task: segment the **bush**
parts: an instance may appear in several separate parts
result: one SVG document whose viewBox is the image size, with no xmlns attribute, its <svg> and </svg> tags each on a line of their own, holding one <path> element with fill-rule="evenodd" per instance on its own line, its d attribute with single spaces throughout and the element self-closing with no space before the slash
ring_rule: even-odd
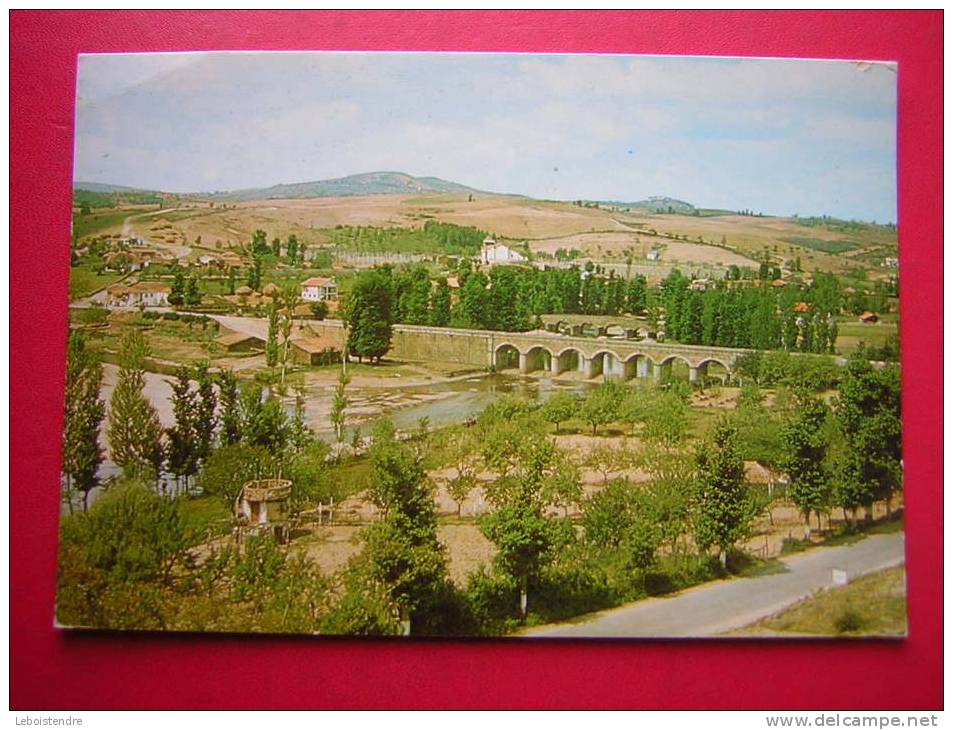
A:
<svg viewBox="0 0 953 730">
<path fill-rule="evenodd" d="M 478 571 L 469 575 L 464 595 L 470 613 L 480 627 L 480 633 L 487 635 L 497 635 L 506 633 L 519 625 L 518 601 L 519 593 L 516 581 L 508 575 L 488 570 L 484 565 Z"/>
<path fill-rule="evenodd" d="M 834 626 L 835 630 L 838 634 L 859 632 L 865 627 L 866 621 L 860 613 L 851 607 L 846 607 L 834 618 Z"/>
<path fill-rule="evenodd" d="M 103 572 L 111 580 L 155 580 L 168 578 L 175 564 L 184 559 L 190 540 L 184 525 L 179 501 L 159 496 L 138 482 L 131 481 L 114 484 L 95 503 L 88 514 L 74 516 L 64 523 L 62 534 L 64 542 L 78 546 L 82 551 L 85 562 L 91 567 Z"/>
</svg>

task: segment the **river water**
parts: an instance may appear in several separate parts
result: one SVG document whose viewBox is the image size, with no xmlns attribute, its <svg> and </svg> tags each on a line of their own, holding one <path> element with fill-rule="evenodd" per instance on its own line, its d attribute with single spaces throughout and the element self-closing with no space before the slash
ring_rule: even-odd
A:
<svg viewBox="0 0 953 730">
<path fill-rule="evenodd" d="M 381 418 L 390 418 L 398 430 L 414 430 L 425 417 L 431 429 L 461 423 L 477 415 L 501 396 L 508 394 L 544 402 L 554 393 L 564 390 L 581 393 L 598 385 L 598 381 L 576 381 L 563 377 L 556 379 L 544 376 L 522 376 L 496 373 L 475 376 L 459 380 L 412 386 L 348 389 L 349 406 L 347 410 L 346 434 L 348 440 L 356 427 L 368 436 L 371 423 Z M 334 442 L 334 432 L 327 417 L 334 388 L 328 386 L 309 390 L 305 395 L 305 418 L 317 437 L 329 443 Z M 156 409 L 164 429 L 174 425 L 171 403 L 170 377 L 146 372 L 144 393 Z M 104 420 L 100 441 L 105 448 L 105 456 L 98 473 L 101 482 L 119 474 L 121 470 L 109 459 Z M 114 365 L 105 364 L 101 396 L 108 405 L 114 387 L 118 370 Z M 294 409 L 293 399 L 285 398 L 284 405 L 289 417 Z M 168 489 L 173 489 L 174 479 L 170 476 L 164 479 Z M 97 489 L 90 493 L 91 505 L 101 490 Z"/>
</svg>

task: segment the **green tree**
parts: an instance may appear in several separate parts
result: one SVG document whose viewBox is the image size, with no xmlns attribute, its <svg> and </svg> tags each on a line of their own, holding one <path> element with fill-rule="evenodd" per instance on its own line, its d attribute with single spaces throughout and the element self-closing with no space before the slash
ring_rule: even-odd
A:
<svg viewBox="0 0 953 730">
<path fill-rule="evenodd" d="M 445 277 L 441 277 L 437 281 L 436 285 L 431 294 L 429 306 L 429 324 L 433 326 L 444 327 L 449 326 L 451 315 L 451 299 L 450 288 Z"/>
<path fill-rule="evenodd" d="M 281 460 L 265 447 L 246 443 L 236 443 L 216 448 L 204 462 L 197 476 L 197 484 L 203 493 L 220 497 L 229 508 L 233 507 L 244 484 L 252 480 L 278 477 L 281 470 Z"/>
<path fill-rule="evenodd" d="M 251 244 L 251 249 L 252 255 L 256 258 L 271 252 L 267 244 L 267 233 L 259 228 L 253 232 L 253 236 Z"/>
<path fill-rule="evenodd" d="M 203 360 L 194 365 L 193 374 L 197 385 L 196 392 L 194 426 L 195 450 L 198 461 L 206 458 L 211 452 L 214 442 L 215 432 L 218 422 L 216 413 L 218 406 L 218 400 L 214 385 L 214 378 L 209 371 L 209 364 Z"/>
<path fill-rule="evenodd" d="M 617 420 L 619 416 L 621 403 L 624 397 L 624 387 L 613 381 L 607 381 L 594 390 L 590 392 L 581 405 L 578 412 L 579 417 L 591 427 L 593 436 L 596 435 L 598 427 Z"/>
<path fill-rule="evenodd" d="M 470 431 L 464 431 L 454 435 L 448 445 L 448 459 L 455 472 L 454 476 L 447 479 L 447 492 L 457 505 L 457 515 L 460 516 L 463 504 L 470 494 L 478 485 L 478 448 Z"/>
<path fill-rule="evenodd" d="M 167 299 L 169 303 L 174 306 L 180 306 L 185 302 L 186 286 L 185 276 L 177 266 L 173 276 L 173 281 L 171 285 L 171 289 Z"/>
<path fill-rule="evenodd" d="M 327 318 L 329 312 L 329 308 L 326 302 L 322 301 L 315 301 L 310 303 L 309 307 L 312 315 L 316 320 L 321 321 Z"/>
<path fill-rule="evenodd" d="M 542 493 L 543 485 L 555 466 L 555 448 L 546 439 L 531 439 L 524 443 L 515 475 L 513 487 L 502 507 L 480 519 L 479 526 L 484 535 L 497 546 L 495 564 L 503 573 L 512 577 L 519 587 L 519 612 L 524 619 L 527 613 L 530 585 L 539 578 L 542 569 L 556 558 L 560 549 L 572 541 L 572 525 L 567 519 L 544 517 Z"/>
<path fill-rule="evenodd" d="M 744 484 L 744 464 L 737 447 L 737 433 L 728 420 L 722 420 L 717 423 L 711 436 L 697 452 L 695 457 L 698 471 L 697 508 L 695 531 L 696 542 L 701 549 L 706 550 L 712 546 L 717 546 L 722 567 L 726 564 L 727 551 L 739 541 L 748 535 L 753 515 L 751 506 Z"/>
<path fill-rule="evenodd" d="M 847 372 L 842 381 L 835 413 L 848 450 L 852 455 L 844 458 L 854 481 L 862 495 L 861 501 L 870 515 L 875 499 L 885 499 L 889 513 L 891 496 L 900 487 L 902 479 L 901 458 L 901 400 L 899 366 L 892 364 L 878 371 L 860 355 L 853 355 L 848 363 Z"/>
<path fill-rule="evenodd" d="M 190 372 L 186 366 L 180 366 L 176 372 L 176 379 L 171 382 L 172 392 L 172 404 L 175 423 L 172 428 L 166 429 L 167 443 L 166 453 L 168 461 L 168 470 L 175 475 L 177 487 L 180 478 L 184 478 L 186 489 L 188 488 L 188 479 L 197 472 L 199 459 L 197 451 L 196 406 L 196 395 L 191 391 Z"/>
<path fill-rule="evenodd" d="M 133 330 L 123 338 L 120 346 L 119 361 L 120 367 L 116 385 L 110 401 L 107 436 L 113 461 L 127 473 L 135 473 L 145 469 L 151 469 L 154 476 L 158 477 L 163 459 L 163 450 L 161 440 L 162 430 L 156 410 L 143 394 L 145 383 L 144 363 L 149 351 L 143 335 L 137 330 Z"/>
<path fill-rule="evenodd" d="M 246 282 L 248 287 L 255 291 L 259 291 L 262 285 L 263 265 L 260 255 L 253 255 L 253 264 L 249 269 Z"/>
<path fill-rule="evenodd" d="M 190 306 L 197 306 L 201 304 L 202 297 L 199 289 L 197 279 L 193 276 L 189 276 L 187 283 L 184 298 L 185 305 Z"/>
<path fill-rule="evenodd" d="M 64 428 L 63 472 L 66 484 L 65 495 L 71 511 L 73 506 L 72 495 L 77 492 L 83 495 L 83 510 L 87 509 L 89 492 L 98 485 L 97 471 L 102 461 L 102 450 L 99 443 L 99 429 L 105 414 L 105 404 L 99 396 L 103 372 L 101 363 L 95 353 L 87 349 L 83 334 L 71 331 L 68 344 Z"/>
<path fill-rule="evenodd" d="M 371 493 L 376 503 L 384 509 L 385 519 L 367 530 L 362 558 L 366 562 L 371 579 L 384 585 L 390 600 L 400 611 L 405 633 L 427 632 L 427 617 L 432 615 L 431 608 L 449 587 L 445 549 L 437 540 L 434 502 L 419 455 L 406 445 L 397 443 L 393 437 L 393 427 L 375 429 L 375 437 L 369 453 L 372 469 Z"/>
<path fill-rule="evenodd" d="M 220 419 L 219 444 L 224 445 L 230 445 L 238 442 L 242 439 L 240 403 L 237 378 L 231 370 L 221 370 L 218 375 L 217 382 L 219 387 Z"/>
<path fill-rule="evenodd" d="M 265 350 L 266 360 L 266 364 L 270 369 L 278 366 L 280 349 L 278 343 L 279 323 L 280 315 L 278 301 L 273 299 L 269 305 L 268 312 L 268 329 Z"/>
<path fill-rule="evenodd" d="M 158 496 L 138 481 L 123 481 L 116 484 L 97 500 L 86 515 L 77 515 L 73 518 L 78 520 L 69 529 L 77 532 L 75 539 L 81 546 L 88 564 L 107 575 L 111 581 L 168 581 L 175 566 L 184 562 L 190 541 L 182 516 L 180 501 Z M 74 539 L 68 530 L 66 540 Z"/>
<path fill-rule="evenodd" d="M 541 410 L 541 414 L 546 421 L 554 424 L 557 433 L 561 423 L 569 420 L 575 416 L 579 407 L 579 399 L 577 395 L 568 391 L 562 390 L 551 396 L 543 405 Z"/>
<path fill-rule="evenodd" d="M 391 286 L 387 276 L 381 270 L 370 270 L 359 274 L 350 293 L 344 303 L 343 318 L 348 331 L 348 345 L 349 353 L 357 356 L 359 361 L 366 356 L 373 362 L 379 362 L 381 357 L 389 350 L 392 336 L 393 314 Z"/>
<path fill-rule="evenodd" d="M 343 443 L 344 437 L 344 429 L 346 421 L 346 411 L 348 404 L 346 389 L 350 381 L 349 377 L 343 368 L 339 374 L 338 381 L 332 401 L 330 416 L 330 420 L 334 429 L 336 439 L 339 444 Z"/>
<path fill-rule="evenodd" d="M 821 400 L 806 398 L 781 428 L 781 440 L 784 450 L 779 466 L 788 473 L 791 482 L 789 492 L 791 498 L 809 523 L 811 512 L 817 515 L 819 528 L 821 513 L 827 509 L 830 497 L 828 480 L 824 467 L 828 444 L 825 426 L 829 410 Z"/>
</svg>

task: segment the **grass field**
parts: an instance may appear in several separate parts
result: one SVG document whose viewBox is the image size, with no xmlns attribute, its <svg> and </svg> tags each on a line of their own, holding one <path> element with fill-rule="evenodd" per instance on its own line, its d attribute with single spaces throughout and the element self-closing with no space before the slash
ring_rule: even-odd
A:
<svg viewBox="0 0 953 730">
<path fill-rule="evenodd" d="M 120 280 L 125 275 L 118 273 L 97 274 L 85 267 L 73 267 L 70 271 L 70 297 L 72 301 L 89 295 Z"/>
<path fill-rule="evenodd" d="M 798 635 L 841 636 L 905 636 L 907 631 L 905 570 L 902 566 L 858 578 L 846 586 L 823 591 L 780 613 L 734 632 L 734 636 L 775 636 Z"/>
</svg>

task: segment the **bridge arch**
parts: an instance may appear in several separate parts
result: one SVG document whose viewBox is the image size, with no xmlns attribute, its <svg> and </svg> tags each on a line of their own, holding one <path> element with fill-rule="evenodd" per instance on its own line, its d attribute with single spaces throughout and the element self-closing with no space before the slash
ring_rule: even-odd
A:
<svg viewBox="0 0 953 730">
<path fill-rule="evenodd" d="M 708 357 L 699 362 L 697 369 L 699 377 L 707 379 L 708 378 L 719 380 L 724 384 L 728 384 L 731 381 L 733 373 L 733 368 L 722 359 L 715 357 Z M 711 372 L 709 366 L 715 365 L 715 372 Z"/>
<path fill-rule="evenodd" d="M 624 379 L 643 378 L 653 377 L 655 373 L 656 363 L 654 358 L 647 354 L 640 352 L 630 354 L 626 357 L 623 363 L 624 375 Z"/>
<path fill-rule="evenodd" d="M 573 346 L 568 346 L 551 355 L 550 373 L 555 376 L 565 372 L 582 372 L 586 358 L 584 352 L 577 347 Z"/>
<path fill-rule="evenodd" d="M 537 371 L 551 372 L 554 357 L 549 348 L 542 345 L 534 345 L 525 351 L 520 353 L 520 371 L 525 374 Z"/>
<path fill-rule="evenodd" d="M 521 354 L 518 348 L 511 343 L 505 342 L 497 345 L 494 350 L 493 357 L 493 366 L 496 371 L 519 368 L 521 358 Z"/>
</svg>

